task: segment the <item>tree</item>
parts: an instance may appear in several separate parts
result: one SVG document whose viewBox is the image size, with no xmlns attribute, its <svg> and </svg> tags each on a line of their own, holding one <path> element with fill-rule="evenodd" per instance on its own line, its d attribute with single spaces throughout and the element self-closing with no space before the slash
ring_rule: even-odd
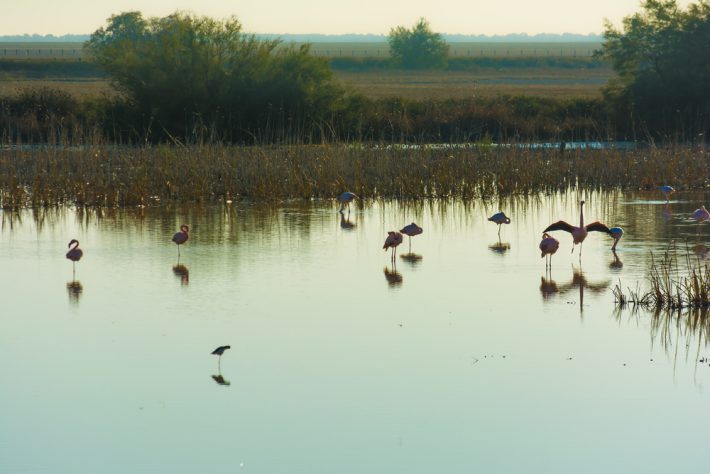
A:
<svg viewBox="0 0 710 474">
<path fill-rule="evenodd" d="M 708 131 L 710 120 L 710 31 L 710 4 L 705 0 L 689 5 L 686 10 L 679 8 L 675 0 L 646 0 L 641 5 L 642 11 L 624 18 L 622 30 L 617 30 L 607 20 L 605 27 L 603 49 L 598 53 L 609 60 L 619 76 L 606 88 L 606 98 L 624 115 L 632 117 L 635 124 L 650 132 L 686 139 Z"/>
<path fill-rule="evenodd" d="M 410 29 L 401 26 L 391 29 L 388 39 L 391 57 L 394 64 L 407 69 L 442 69 L 446 67 L 449 53 L 449 46 L 445 41 L 441 34 L 432 32 L 428 23 L 423 17 Z"/>
<path fill-rule="evenodd" d="M 236 18 L 221 21 L 179 13 L 160 18 L 144 19 L 140 12 L 127 12 L 110 17 L 107 26 L 93 33 L 87 45 L 95 61 L 110 74 L 117 88 L 124 93 L 131 105 L 143 120 L 143 127 L 150 139 L 175 138 L 201 139 L 206 134 L 218 134 L 221 139 L 243 140 L 249 137 L 270 140 L 297 131 L 303 135 L 323 129 L 321 122 L 340 108 L 343 92 L 335 82 L 327 62 L 310 54 L 309 46 L 283 47 L 278 40 L 262 41 L 241 32 L 241 25 Z"/>
</svg>

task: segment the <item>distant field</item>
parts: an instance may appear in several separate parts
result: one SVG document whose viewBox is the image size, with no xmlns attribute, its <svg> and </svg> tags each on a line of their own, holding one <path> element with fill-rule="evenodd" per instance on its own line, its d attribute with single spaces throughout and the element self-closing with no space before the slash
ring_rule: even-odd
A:
<svg viewBox="0 0 710 474">
<path fill-rule="evenodd" d="M 600 96 L 602 88 L 613 75 L 612 71 L 606 68 L 588 69 L 491 69 L 470 72 L 445 72 L 427 71 L 421 72 L 393 71 L 377 71 L 357 72 L 335 71 L 335 76 L 346 85 L 372 99 L 395 97 L 401 97 L 416 100 L 434 100 L 457 99 L 476 97 L 494 97 L 498 95 L 525 95 L 539 97 L 570 98 L 591 98 Z M 114 93 L 108 81 L 76 78 L 68 78 L 63 80 L 45 79 L 38 80 L 14 79 L 0 81 L 0 95 L 11 95 L 20 89 L 34 87 L 49 87 L 63 90 L 79 97 Z"/>
<path fill-rule="evenodd" d="M 459 42 L 450 44 L 452 57 L 498 57 L 503 58 L 528 57 L 589 57 L 602 46 L 600 42 L 531 42 L 527 43 L 513 42 Z M 24 58 L 31 59 L 44 58 L 67 59 L 79 59 L 84 58 L 83 43 L 25 43 L 0 42 L 0 58 Z M 350 43 L 338 42 L 318 42 L 312 43 L 312 51 L 314 55 L 325 57 L 378 57 L 385 58 L 389 56 L 389 50 L 387 42 L 374 42 L 370 43 L 354 42 Z"/>
</svg>

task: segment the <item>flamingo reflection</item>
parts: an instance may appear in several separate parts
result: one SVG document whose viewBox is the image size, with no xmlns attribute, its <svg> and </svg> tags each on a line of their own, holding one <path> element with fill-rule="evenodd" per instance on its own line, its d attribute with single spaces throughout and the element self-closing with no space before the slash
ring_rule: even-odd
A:
<svg viewBox="0 0 710 474">
<path fill-rule="evenodd" d="M 414 266 L 418 265 L 423 259 L 423 256 L 418 254 L 412 253 L 406 253 L 408 254 L 404 254 L 400 255 L 400 258 L 411 265 Z"/>
<path fill-rule="evenodd" d="M 83 285 L 78 281 L 74 280 L 70 282 L 67 282 L 66 286 L 68 295 L 71 303 L 78 303 L 79 300 L 83 291 Z"/>
<path fill-rule="evenodd" d="M 573 273 L 572 280 L 568 283 L 559 286 L 559 293 L 562 295 L 577 288 L 579 291 L 579 303 L 580 313 L 583 313 L 584 299 L 584 292 L 586 288 L 593 293 L 598 294 L 605 292 L 609 286 L 611 282 L 609 279 L 601 282 L 589 282 L 585 276 L 581 268 L 577 268 L 573 267 Z"/>
<path fill-rule="evenodd" d="M 501 242 L 500 240 L 489 245 L 488 248 L 492 251 L 498 254 L 502 255 L 509 251 L 511 247 L 510 243 L 506 242 Z"/>
<path fill-rule="evenodd" d="M 546 275 L 545 278 L 541 276 L 540 291 L 544 300 L 549 299 L 553 295 L 559 292 L 558 286 L 556 282 Z"/>
<path fill-rule="evenodd" d="M 388 267 L 383 268 L 384 275 L 390 287 L 395 287 L 401 285 L 403 281 L 403 277 L 397 270 L 394 264 L 391 269 Z"/>
<path fill-rule="evenodd" d="M 347 219 L 343 212 L 340 212 L 340 227 L 344 230 L 349 230 L 353 229 L 356 225 L 356 224 L 351 222 L 350 219 L 350 215 L 348 212 Z"/>
<path fill-rule="evenodd" d="M 181 264 L 177 264 L 172 267 L 172 270 L 175 276 L 180 278 L 181 285 L 185 286 L 189 284 L 189 269 L 185 265 Z"/>
<path fill-rule="evenodd" d="M 624 267 L 623 266 L 623 262 L 619 259 L 619 257 L 615 250 L 614 252 L 613 250 L 613 257 L 614 257 L 612 261 L 609 265 L 609 268 L 615 270 L 619 270 Z"/>
</svg>

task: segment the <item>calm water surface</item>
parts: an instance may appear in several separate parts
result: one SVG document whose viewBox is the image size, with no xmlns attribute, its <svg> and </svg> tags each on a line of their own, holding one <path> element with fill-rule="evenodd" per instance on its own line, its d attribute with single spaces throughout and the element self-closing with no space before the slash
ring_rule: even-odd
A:
<svg viewBox="0 0 710 474">
<path fill-rule="evenodd" d="M 665 250 L 673 240 L 703 256 L 710 241 L 710 225 L 697 226 L 687 218 L 705 196 L 678 193 L 668 206 L 657 194 L 593 193 L 494 201 L 414 203 L 366 202 L 341 218 L 334 202 L 288 203 L 275 207 L 244 204 L 199 208 L 147 209 L 96 216 L 71 210 L 3 215 L 0 236 L 0 368 L 0 472 L 15 473 L 459 473 L 629 473 L 706 472 L 710 370 L 706 324 L 690 325 L 688 317 L 615 310 L 612 286 L 643 287 L 650 253 Z M 559 219 L 577 223 L 579 198 L 587 199 L 585 218 L 626 228 L 614 259 L 609 236 L 593 233 L 584 243 L 581 263 L 568 234 L 556 233 L 561 243 L 548 279 L 537 247 L 543 227 Z M 416 221 L 425 231 L 412 240 L 412 256 L 392 263 L 381 247 L 387 232 Z M 64 256 L 69 239 L 78 238 L 85 253 L 72 287 L 72 265 Z M 179 262 L 171 237 L 183 222 L 192 229 Z M 486 217 L 502 209 L 513 219 L 500 233 Z M 220 363 L 211 350 L 230 343 Z M 408 253 L 406 238 L 398 254 Z"/>
</svg>

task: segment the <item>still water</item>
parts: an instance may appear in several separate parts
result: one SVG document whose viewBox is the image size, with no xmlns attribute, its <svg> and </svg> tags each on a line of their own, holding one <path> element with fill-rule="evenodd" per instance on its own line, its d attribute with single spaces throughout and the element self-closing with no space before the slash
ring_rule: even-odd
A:
<svg viewBox="0 0 710 474">
<path fill-rule="evenodd" d="M 0 236 L 0 375 L 0 472 L 15 473 L 461 473 L 628 473 L 707 472 L 708 394 L 707 323 L 691 326 L 688 317 L 615 309 L 612 286 L 644 286 L 649 257 L 676 242 L 704 256 L 710 228 L 688 220 L 705 196 L 677 193 L 668 205 L 659 194 L 573 193 L 496 201 L 412 203 L 364 201 L 341 217 L 334 202 L 286 203 L 275 207 L 243 203 L 203 208 L 168 208 L 121 211 L 100 216 L 68 210 L 3 215 Z M 592 232 L 584 244 L 581 262 L 568 234 L 555 232 L 561 244 L 548 279 L 538 248 L 542 228 L 560 219 L 578 223 L 578 199 L 586 199 L 585 219 L 624 227 L 626 233 L 613 257 L 610 237 Z M 394 266 L 382 247 L 387 232 L 414 221 L 425 229 L 412 242 L 411 257 L 406 236 Z M 71 238 L 78 239 L 84 252 L 73 285 L 72 264 L 64 256 Z M 181 249 L 180 267 L 171 237 L 184 222 L 190 225 L 190 239 Z M 485 217 L 503 209 L 513 220 L 500 230 Z M 220 359 L 209 352 L 226 343 L 232 346 Z"/>
</svg>

